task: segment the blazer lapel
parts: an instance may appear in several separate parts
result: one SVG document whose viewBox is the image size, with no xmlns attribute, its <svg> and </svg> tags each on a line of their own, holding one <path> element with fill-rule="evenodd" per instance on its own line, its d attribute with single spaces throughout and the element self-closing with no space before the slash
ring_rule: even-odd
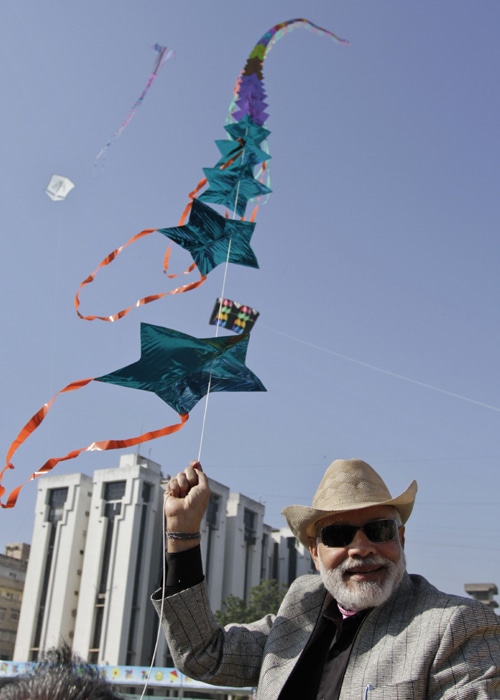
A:
<svg viewBox="0 0 500 700">
<path fill-rule="evenodd" d="M 268 700 L 278 697 L 286 681 L 292 672 L 308 642 L 318 621 L 326 596 L 326 592 L 319 577 L 314 575 L 306 581 L 304 586 L 299 587 L 294 591 L 295 595 L 286 608 L 286 616 L 278 614 L 276 618 L 266 646 L 259 684 L 259 697 Z"/>
</svg>

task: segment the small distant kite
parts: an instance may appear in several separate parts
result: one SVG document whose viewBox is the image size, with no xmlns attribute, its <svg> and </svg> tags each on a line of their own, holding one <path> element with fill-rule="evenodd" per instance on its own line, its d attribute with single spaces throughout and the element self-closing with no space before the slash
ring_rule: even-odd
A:
<svg viewBox="0 0 500 700">
<path fill-rule="evenodd" d="M 106 144 L 97 155 L 95 161 L 96 166 L 98 161 L 103 158 L 106 152 L 113 143 L 117 140 L 133 118 L 141 105 L 146 95 L 164 62 L 175 55 L 174 51 L 155 43 L 153 48 L 158 54 L 151 74 L 145 87 L 139 98 L 136 101 L 127 114 L 119 129 L 110 136 Z"/>
<path fill-rule="evenodd" d="M 60 175 L 53 174 L 45 191 L 52 201 L 63 201 L 69 193 L 76 185 L 68 178 Z"/>
<path fill-rule="evenodd" d="M 228 299 L 217 298 L 209 322 L 212 325 L 223 327 L 238 334 L 249 333 L 253 327 L 260 313 L 255 309 L 233 301 Z"/>
</svg>

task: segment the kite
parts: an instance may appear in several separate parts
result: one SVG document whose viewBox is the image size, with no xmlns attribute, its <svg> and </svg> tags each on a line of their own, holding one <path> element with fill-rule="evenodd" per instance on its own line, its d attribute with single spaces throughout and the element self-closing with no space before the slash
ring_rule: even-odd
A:
<svg viewBox="0 0 500 700">
<path fill-rule="evenodd" d="M 263 77 L 263 64 L 268 53 L 278 40 L 292 30 L 301 27 L 344 44 L 349 43 L 331 32 L 303 18 L 299 18 L 277 24 L 264 34 L 251 51 L 242 72 L 236 81 L 225 127 L 227 138 L 215 141 L 221 156 L 212 168 L 203 168 L 205 176 L 188 195 L 188 200 L 177 226 L 143 230 L 104 258 L 95 270 L 81 283 L 74 300 L 75 309 L 79 317 L 85 320 L 115 321 L 128 314 L 131 310 L 167 296 L 186 292 L 200 287 L 205 281 L 207 274 L 218 264 L 231 262 L 252 267 L 259 267 L 249 244 L 260 199 L 270 194 L 268 168 L 270 157 L 267 142 L 270 131 L 264 126 L 268 116 Z M 111 315 L 83 315 L 80 310 L 80 293 L 83 287 L 93 282 L 98 271 L 113 262 L 127 246 L 157 230 L 189 251 L 194 261 L 182 274 L 188 274 L 197 268 L 200 275 L 199 280 L 179 286 L 171 290 L 149 295 Z M 179 276 L 168 272 L 171 250 L 169 245 L 164 257 L 163 270 L 169 279 Z M 202 206 L 202 202 L 225 207 L 227 224 L 222 225 L 222 216 L 209 206 Z M 247 217 L 246 210 L 249 202 L 256 202 L 251 215 Z M 153 72 L 154 78 L 163 59 L 160 54 Z M 165 50 L 157 45 L 156 51 Z M 234 212 L 229 218 L 228 211 Z"/>
<path fill-rule="evenodd" d="M 221 263 L 230 262 L 251 267 L 258 268 L 258 262 L 250 246 L 250 241 L 256 223 L 226 218 L 197 199 L 194 199 L 191 207 L 189 222 L 182 226 L 157 230 L 190 252 L 201 274 L 205 276 L 216 266 Z"/>
<path fill-rule="evenodd" d="M 164 62 L 175 55 L 174 51 L 169 49 L 156 43 L 153 47 L 157 54 L 156 60 L 146 85 L 140 96 L 136 101 L 127 114 L 119 129 L 110 136 L 106 144 L 97 155 L 95 161 L 95 166 L 100 159 L 104 157 L 109 148 L 121 135 L 133 118 L 138 110 Z"/>
<path fill-rule="evenodd" d="M 260 148 L 260 145 L 265 142 L 270 131 L 261 126 L 257 126 L 247 114 L 240 122 L 227 124 L 224 128 L 231 137 L 231 140 L 216 140 L 215 142 L 223 157 L 215 166 L 219 168 L 226 167 L 230 168 L 239 163 L 238 157 L 246 164 L 256 165 L 264 162 L 270 159 L 270 155 L 265 148 Z"/>
<path fill-rule="evenodd" d="M 252 199 L 271 192 L 268 187 L 254 178 L 252 168 L 248 163 L 233 169 L 203 168 L 210 187 L 202 193 L 195 201 L 217 203 L 235 211 L 238 216 L 244 216 L 248 200 Z"/>
<path fill-rule="evenodd" d="M 248 336 L 227 336 L 223 338 L 212 338 L 198 339 L 183 333 L 170 329 L 143 323 L 141 327 L 141 356 L 140 360 L 119 370 L 97 378 L 100 381 L 153 392 L 180 414 L 188 413 L 207 392 L 234 391 L 266 391 L 264 386 L 254 373 L 246 367 L 245 362 L 249 339 Z"/>
<path fill-rule="evenodd" d="M 225 128 L 228 139 L 215 141 L 221 156 L 213 168 L 204 168 L 205 176 L 188 195 L 188 201 L 177 225 L 173 227 L 145 229 L 108 255 L 80 285 L 74 300 L 77 316 L 86 320 L 116 321 L 133 309 L 171 294 L 182 293 L 199 287 L 213 268 L 225 261 L 256 268 L 259 264 L 250 246 L 259 199 L 271 192 L 264 179 L 270 157 L 267 142 L 269 131 L 265 126 L 268 115 L 263 79 L 263 63 L 268 52 L 279 38 L 296 27 L 305 27 L 321 35 L 346 43 L 330 32 L 304 19 L 294 19 L 271 28 L 254 47 L 236 84 Z M 137 362 L 105 375 L 72 382 L 54 395 L 23 427 L 7 452 L 5 465 L 0 474 L 0 505 L 5 508 L 13 507 L 24 484 L 17 487 L 2 501 L 6 491 L 1 481 L 7 470 L 14 469 L 12 459 L 17 450 L 43 421 L 55 400 L 60 394 L 80 389 L 95 381 L 153 392 L 178 413 L 180 422 L 131 438 L 93 442 L 85 448 L 73 450 L 62 457 L 50 458 L 27 481 L 50 471 L 60 462 L 73 459 L 84 451 L 122 449 L 177 432 L 183 427 L 197 402 L 211 391 L 265 391 L 263 384 L 245 365 L 251 325 L 259 312 L 226 299 L 222 290 L 219 314 L 213 321 L 216 325 L 231 322 L 231 313 L 238 310 L 231 327 L 237 334 L 223 338 L 200 339 L 169 329 L 148 324 L 141 324 L 141 357 Z M 145 297 L 132 305 L 110 316 L 85 316 L 80 313 L 80 289 L 93 282 L 98 271 L 112 262 L 129 244 L 158 231 L 188 251 L 194 260 L 185 273 L 198 269 L 201 279 L 167 291 Z M 164 61 L 174 54 L 165 47 L 155 44 L 157 58 L 146 87 L 120 127 L 97 156 L 96 163 L 124 130 L 138 109 Z M 47 194 L 60 201 L 74 184 L 56 175 L 58 179 Z M 224 216 L 209 206 L 207 202 L 227 208 Z M 164 257 L 164 273 L 169 270 L 170 246 Z M 246 216 L 247 204 L 252 201 L 257 201 L 250 216 Z"/>
<path fill-rule="evenodd" d="M 69 193 L 76 185 L 68 178 L 64 176 L 53 174 L 45 191 L 51 200 L 56 201 L 63 201 Z"/>
<path fill-rule="evenodd" d="M 61 457 L 51 458 L 29 477 L 29 481 L 49 472 L 60 462 L 75 459 L 83 452 L 123 449 L 171 434 L 180 430 L 188 420 L 189 413 L 199 400 L 209 392 L 222 392 L 267 391 L 261 381 L 245 364 L 249 336 L 228 336 L 224 338 L 199 339 L 171 329 L 144 323 L 141 326 L 141 357 L 137 362 L 105 375 L 72 382 L 56 394 L 27 422 L 11 445 L 6 456 L 6 463 L 0 474 L 0 504 L 4 509 L 13 507 L 25 482 L 11 491 L 4 504 L 1 500 L 5 494 L 5 488 L 2 484 L 4 473 L 15 468 L 11 460 L 17 450 L 44 420 L 56 398 L 63 393 L 80 389 L 95 381 L 119 385 L 153 392 L 178 413 L 180 422 L 130 438 L 93 442 L 86 447 L 73 450 Z"/>
<path fill-rule="evenodd" d="M 209 324 L 219 326 L 228 329 L 238 334 L 249 333 L 253 327 L 260 313 L 255 309 L 227 299 L 218 298 L 215 303 L 210 319 Z"/>
</svg>

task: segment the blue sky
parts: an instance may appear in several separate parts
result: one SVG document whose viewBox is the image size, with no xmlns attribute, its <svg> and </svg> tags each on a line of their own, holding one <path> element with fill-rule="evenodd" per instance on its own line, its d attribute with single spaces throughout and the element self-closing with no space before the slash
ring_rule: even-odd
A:
<svg viewBox="0 0 500 700">
<path fill-rule="evenodd" d="M 326 466 L 335 458 L 361 457 L 378 469 L 396 494 L 414 478 L 420 483 L 417 504 L 407 529 L 408 565 L 443 589 L 461 594 L 465 582 L 500 582 L 498 495 L 500 482 L 499 419 L 499 170 L 500 102 L 495 81 L 500 58 L 498 35 L 500 8 L 497 0 L 396 2 L 257 0 L 247 4 L 218 0 L 121 0 L 41 3 L 25 0 L 3 5 L 0 33 L 2 111 L 0 149 L 3 364 L 0 434 L 5 453 L 21 427 L 53 394 L 74 380 L 105 374 L 138 360 L 140 321 L 162 325 L 202 338 L 214 334 L 207 320 L 223 284 L 224 266 L 217 267 L 199 290 L 142 307 L 115 324 L 78 320 L 72 302 L 78 286 L 106 255 L 142 229 L 175 226 L 194 186 L 219 157 L 214 141 L 225 137 L 224 124 L 235 80 L 255 43 L 274 23 L 303 16 L 350 40 L 348 48 L 300 29 L 278 41 L 265 62 L 272 195 L 259 212 L 252 244 L 261 269 L 229 265 L 225 295 L 261 311 L 250 341 L 247 363 L 267 387 L 267 393 L 221 393 L 210 396 L 201 454 L 206 471 L 215 479 L 266 503 L 267 523 L 281 527 L 280 508 L 292 503 L 309 503 Z M 8 491 L 49 458 L 98 440 L 127 437 L 175 422 L 176 414 L 153 394 L 95 383 L 58 399 L 44 424 L 15 455 L 15 470 L 3 480 Z M 158 233 L 128 250 L 81 293 L 82 312 L 108 315 L 144 296 L 169 289 L 161 268 L 167 240 Z M 143 452 L 173 474 L 198 455 L 204 406 L 201 401 L 180 433 L 145 445 Z M 174 48 L 177 56 L 165 63 L 133 121 L 108 151 L 104 166 L 95 169 L 94 159 L 142 91 L 153 65 L 155 42 Z M 37 481 L 25 487 L 15 509 L 1 511 L 0 548 L 10 541 L 30 541 Z M 93 453 L 57 467 L 55 473 L 86 472 L 117 465 L 119 452 Z M 52 173 L 69 176 L 77 186 L 64 202 L 52 203 L 43 191 Z M 191 259 L 176 248 L 170 265 L 181 272 Z"/>
</svg>

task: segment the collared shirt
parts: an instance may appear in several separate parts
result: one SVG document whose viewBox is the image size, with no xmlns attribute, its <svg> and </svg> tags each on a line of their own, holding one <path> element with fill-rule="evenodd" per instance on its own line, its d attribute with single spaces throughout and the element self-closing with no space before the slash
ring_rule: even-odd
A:
<svg viewBox="0 0 500 700">
<path fill-rule="evenodd" d="M 280 695 L 280 700 L 294 700 L 298 697 L 302 700 L 338 700 L 349 657 L 356 634 L 368 610 L 361 611 L 352 616 L 344 619 L 334 599 L 328 595 L 321 615 L 310 639 Z"/>
</svg>

